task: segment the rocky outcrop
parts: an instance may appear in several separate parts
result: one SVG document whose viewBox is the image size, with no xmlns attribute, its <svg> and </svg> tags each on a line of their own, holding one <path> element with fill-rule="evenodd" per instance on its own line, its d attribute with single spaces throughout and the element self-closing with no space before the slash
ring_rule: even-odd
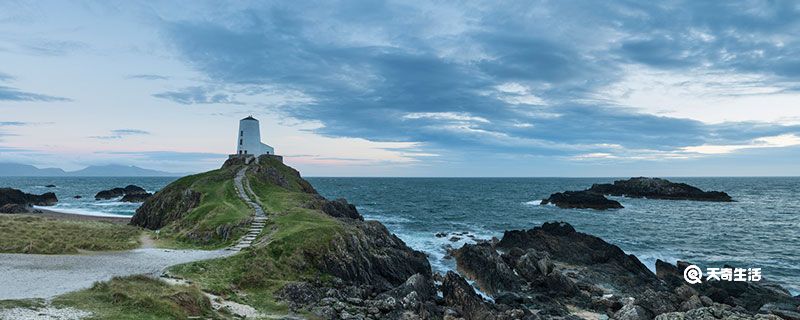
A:
<svg viewBox="0 0 800 320">
<path fill-rule="evenodd" d="M 676 200 L 712 201 L 717 202 L 730 202 L 734 200 L 725 192 L 711 191 L 704 191 L 696 187 L 683 183 L 674 183 L 665 179 L 657 178 L 638 177 L 625 180 L 620 180 L 616 181 L 612 184 L 595 184 L 587 190 L 599 194 L 637 198 Z"/>
<path fill-rule="evenodd" d="M 156 195 L 147 199 L 136 211 L 131 220 L 131 224 L 154 230 L 160 229 L 168 223 L 179 219 L 199 205 L 201 198 L 201 194 L 190 189 L 186 189 L 178 185 L 171 185 L 156 193 Z"/>
<path fill-rule="evenodd" d="M 50 192 L 39 195 L 25 193 L 20 190 L 11 188 L 0 188 L 0 213 L 17 213 L 32 212 L 33 210 L 30 206 L 51 206 L 57 203 L 58 199 L 54 193 Z"/>
<path fill-rule="evenodd" d="M 560 208 L 569 208 L 592 209 L 603 210 L 624 208 L 618 201 L 608 199 L 601 194 L 587 191 L 566 191 L 552 194 L 548 198 L 541 201 L 541 205 L 553 204 Z"/>
<path fill-rule="evenodd" d="M 121 197 L 125 195 L 125 192 L 123 188 L 116 187 L 118 188 L 114 188 L 106 190 L 99 191 L 95 196 L 95 200 L 104 200 L 116 198 Z"/>
<path fill-rule="evenodd" d="M 134 185 L 129 185 L 123 188 L 119 188 L 119 187 L 101 191 L 95 195 L 95 200 L 106 200 L 120 197 L 124 198 L 120 201 L 127 202 L 141 202 L 150 195 L 146 190 L 138 186 Z"/>
<path fill-rule="evenodd" d="M 468 244 L 456 250 L 453 255 L 456 259 L 458 271 L 468 277 L 475 280 L 479 288 L 484 292 L 488 294 L 495 295 L 501 292 L 511 291 L 515 291 L 519 289 L 522 283 L 519 278 L 489 243 L 481 243 L 474 245 Z"/>
<path fill-rule="evenodd" d="M 331 201 L 325 200 L 320 209 L 327 214 L 334 217 L 341 218 L 347 218 L 359 220 L 363 220 L 363 217 L 359 213 L 356 208 L 354 204 L 349 204 L 346 199 L 341 198 Z"/>
<path fill-rule="evenodd" d="M 448 272 L 444 277 L 442 282 L 441 289 L 443 296 L 443 303 L 451 308 L 456 314 L 456 316 L 461 316 L 468 320 L 495 319 L 497 318 L 490 304 L 477 294 L 471 286 L 461 277 L 453 272 Z"/>
<path fill-rule="evenodd" d="M 306 258 L 317 270 L 337 277 L 349 284 L 360 285 L 367 284 L 382 290 L 388 290 L 405 282 L 407 278 L 415 274 L 421 274 L 427 278 L 431 278 L 431 268 L 426 256 L 421 252 L 410 249 L 402 240 L 388 231 L 379 221 L 363 221 L 350 220 L 349 224 L 353 229 L 335 236 L 331 241 L 330 248 L 322 253 L 309 254 Z"/>
<path fill-rule="evenodd" d="M 788 315 L 796 314 L 800 305 L 800 298 L 794 297 L 786 290 L 777 284 L 766 279 L 756 282 L 718 281 L 705 281 L 701 283 L 689 285 L 683 280 L 683 272 L 691 263 L 680 261 L 675 265 L 660 260 L 656 261 L 656 275 L 677 292 L 684 292 L 682 296 L 704 298 L 719 304 L 742 309 L 747 312 L 756 313 L 774 314 L 788 319 Z M 727 268 L 734 268 L 731 266 L 723 266 Z M 703 305 L 710 306 L 709 302 Z"/>
</svg>

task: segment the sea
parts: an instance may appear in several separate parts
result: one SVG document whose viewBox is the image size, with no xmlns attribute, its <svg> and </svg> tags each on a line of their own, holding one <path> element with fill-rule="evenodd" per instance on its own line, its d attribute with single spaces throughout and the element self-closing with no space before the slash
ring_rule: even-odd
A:
<svg viewBox="0 0 800 320">
<path fill-rule="evenodd" d="M 637 257 L 653 271 L 657 258 L 673 263 L 679 260 L 688 261 L 702 268 L 732 266 L 746 268 L 761 268 L 763 278 L 778 282 L 794 294 L 800 294 L 800 177 L 675 177 L 668 180 L 691 184 L 702 189 L 728 192 L 736 201 L 728 203 L 644 199 L 615 197 L 625 208 L 616 210 L 600 211 L 588 209 L 561 209 L 551 205 L 540 205 L 540 200 L 555 192 L 586 189 L 594 183 L 609 183 L 621 178 L 354 178 L 312 177 L 307 179 L 326 198 L 347 198 L 366 218 L 380 221 L 411 247 L 426 253 L 435 271 L 443 272 L 455 268 L 454 260 L 446 256 L 447 247 L 456 248 L 479 239 L 501 238 L 505 230 L 528 229 L 549 221 L 563 221 L 572 224 L 578 231 L 595 235 Z M 157 191 L 175 179 L 166 177 L 105 178 L 91 177 L 0 177 L 0 187 L 11 187 L 34 193 L 55 192 L 60 202 L 50 209 L 69 213 L 97 215 L 132 215 L 139 204 L 123 203 L 117 200 L 95 201 L 94 194 L 100 190 L 136 184 L 150 191 Z M 46 188 L 49 183 L 57 187 Z"/>
</svg>

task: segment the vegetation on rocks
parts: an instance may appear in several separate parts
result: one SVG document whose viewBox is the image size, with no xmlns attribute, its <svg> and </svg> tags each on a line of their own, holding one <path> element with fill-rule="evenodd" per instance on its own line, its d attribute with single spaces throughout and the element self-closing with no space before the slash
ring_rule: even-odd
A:
<svg viewBox="0 0 800 320">
<path fill-rule="evenodd" d="M 228 246 L 242 234 L 241 228 L 246 225 L 251 217 L 251 209 L 237 195 L 233 180 L 236 173 L 242 166 L 232 165 L 216 170 L 184 177 L 170 184 L 145 201 L 132 218 L 131 224 L 151 229 L 160 229 L 159 237 L 173 241 L 182 247 L 201 247 L 210 248 Z"/>
<path fill-rule="evenodd" d="M 134 249 L 140 245 L 138 239 L 141 233 L 140 229 L 135 227 L 98 221 L 61 220 L 24 215 L 0 215 L 0 252 L 7 253 L 24 253 L 57 254 L 76 253 L 81 250 L 98 251 Z"/>
<path fill-rule="evenodd" d="M 258 164 L 250 164 L 246 177 L 250 196 L 263 207 L 269 216 L 264 230 L 251 247 L 234 256 L 176 266 L 170 269 L 169 274 L 191 280 L 204 290 L 237 302 L 253 306 L 264 314 L 286 314 L 291 308 L 282 301 L 281 295 L 286 285 L 312 283 L 320 288 L 340 284 L 354 284 L 375 286 L 381 290 L 386 290 L 403 283 L 411 276 L 420 273 L 430 278 L 430 267 L 423 254 L 412 250 L 378 222 L 365 222 L 352 205 L 343 200 L 329 201 L 320 196 L 295 170 L 270 157 L 261 157 Z M 222 168 L 241 168 L 241 164 L 230 161 Z M 303 314 L 310 310 L 296 308 L 291 311 Z"/>
</svg>

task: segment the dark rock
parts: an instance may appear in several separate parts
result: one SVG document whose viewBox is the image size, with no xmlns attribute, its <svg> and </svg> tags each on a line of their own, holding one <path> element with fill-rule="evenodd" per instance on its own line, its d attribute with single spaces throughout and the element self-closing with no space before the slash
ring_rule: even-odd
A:
<svg viewBox="0 0 800 320">
<path fill-rule="evenodd" d="M 152 196 L 152 194 L 148 193 L 136 193 L 134 194 L 125 194 L 120 201 L 123 202 L 144 202 L 144 201 Z"/>
<path fill-rule="evenodd" d="M 415 292 L 419 300 L 433 300 L 436 295 L 436 290 L 430 277 L 419 273 L 411 276 L 401 285 L 388 292 L 388 294 L 399 298 L 405 297 L 414 292 Z"/>
<path fill-rule="evenodd" d="M 665 179 L 655 178 L 638 177 L 625 180 L 620 180 L 616 181 L 612 184 L 595 184 L 586 191 L 607 195 L 622 196 L 637 198 L 661 199 L 674 200 L 690 200 L 703 201 L 730 202 L 734 200 L 725 192 L 711 191 L 705 191 L 690 185 L 683 183 L 674 183 Z"/>
<path fill-rule="evenodd" d="M 551 222 L 529 230 L 518 230 L 506 231 L 496 247 L 502 250 L 509 251 L 513 248 L 518 248 L 528 252 L 532 249 L 538 252 L 547 253 L 551 262 L 557 265 L 562 264 L 581 270 L 576 275 L 576 280 L 584 283 L 595 284 L 606 287 L 616 294 L 624 296 L 638 296 L 644 293 L 649 289 L 656 291 L 663 291 L 668 290 L 655 275 L 634 256 L 626 254 L 618 247 L 610 244 L 597 237 L 578 232 L 570 225 L 566 223 Z M 537 272 L 532 270 L 533 260 L 522 265 L 518 262 L 517 273 L 526 274 L 529 279 L 537 278 Z M 537 261 L 536 271 L 540 268 Z"/>
<path fill-rule="evenodd" d="M 454 242 L 456 242 L 462 240 L 462 238 L 458 236 L 453 236 L 449 238 L 449 241 Z"/>
<path fill-rule="evenodd" d="M 466 244 L 454 252 L 458 271 L 466 277 L 475 281 L 480 289 L 490 295 L 494 295 L 500 292 L 517 290 L 520 286 L 521 282 L 519 278 L 494 249 L 491 245 L 485 243 L 481 244 Z"/>
<path fill-rule="evenodd" d="M 111 188 L 113 189 L 104 190 L 99 192 L 95 195 L 95 199 L 98 200 L 104 200 L 111 199 L 124 196 L 125 194 L 125 189 L 123 188 Z"/>
<path fill-rule="evenodd" d="M 356 208 L 353 204 L 349 204 L 346 199 L 341 198 L 331 201 L 325 201 L 321 208 L 322 211 L 331 216 L 339 218 L 347 218 L 360 220 L 364 220 L 362 216 L 358 212 Z"/>
<path fill-rule="evenodd" d="M 29 207 L 25 205 L 9 203 L 4 205 L 0 206 L 0 213 L 12 214 L 25 213 L 30 212 L 30 207 Z"/>
<path fill-rule="evenodd" d="M 592 192 L 582 191 L 566 191 L 557 193 L 551 194 L 549 198 L 542 200 L 541 205 L 545 205 L 552 203 L 560 208 L 586 208 L 600 210 L 624 208 L 618 201 L 608 199 L 601 194 Z"/>
<path fill-rule="evenodd" d="M 314 265 L 315 269 L 342 279 L 348 284 L 359 285 L 367 284 L 382 290 L 387 290 L 404 283 L 411 276 L 418 273 L 428 278 L 431 276 L 431 267 L 424 253 L 410 249 L 401 239 L 388 231 L 380 222 L 374 221 L 349 220 L 350 224 L 355 230 L 348 234 L 337 235 L 331 240 L 329 249 L 321 254 L 309 254 L 306 258 Z"/>
<path fill-rule="evenodd" d="M 788 310 L 792 310 L 800 305 L 800 300 L 794 298 L 788 291 L 776 284 L 763 278 L 758 282 L 712 281 L 704 281 L 698 284 L 688 285 L 683 278 L 683 270 L 691 264 L 679 261 L 677 266 L 663 262 L 656 265 L 660 269 L 659 276 L 666 283 L 674 287 L 676 291 L 686 289 L 677 289 L 683 286 L 689 286 L 700 296 L 706 296 L 715 302 L 741 308 L 754 313 L 769 303 L 774 306 L 779 305 Z"/>
<path fill-rule="evenodd" d="M 52 188 L 56 187 L 56 186 L 52 184 L 49 184 L 44 187 L 50 188 Z"/>
<path fill-rule="evenodd" d="M 80 199 L 83 197 L 80 195 L 76 195 L 72 198 L 76 199 Z"/>
<path fill-rule="evenodd" d="M 148 193 L 144 188 L 134 185 L 129 185 L 125 187 L 124 186 L 123 191 L 125 195 L 131 195 L 148 194 Z"/>
<path fill-rule="evenodd" d="M 123 188 L 114 188 L 98 192 L 95 196 L 95 200 L 105 200 L 119 197 L 128 196 L 131 196 L 126 199 L 122 199 L 123 202 L 138 202 L 143 201 L 146 197 L 145 195 L 150 195 L 146 190 L 138 186 L 134 185 L 129 185 Z"/>
<path fill-rule="evenodd" d="M 684 312 L 673 312 L 656 315 L 655 320 L 704 320 L 723 319 L 746 320 L 781 320 L 780 317 L 773 315 L 754 315 L 740 308 L 736 308 L 722 304 L 716 304 L 713 306 L 705 307 L 694 309 Z"/>
<path fill-rule="evenodd" d="M 653 314 L 648 311 L 644 308 L 638 305 L 633 304 L 629 304 L 624 306 L 618 311 L 614 315 L 614 319 L 619 320 L 648 320 L 653 319 Z"/>
<path fill-rule="evenodd" d="M 442 238 L 447 236 L 447 233 L 445 232 L 439 232 L 435 234 L 435 237 L 440 238 Z"/>
<path fill-rule="evenodd" d="M 0 188 L 0 206 L 8 204 L 17 204 L 25 206 L 37 205 L 38 206 L 51 206 L 58 202 L 58 200 L 55 194 L 51 192 L 49 192 L 39 195 L 25 193 L 17 189 L 7 188 Z"/>
<path fill-rule="evenodd" d="M 157 196 L 149 197 L 136 211 L 131 220 L 131 224 L 153 230 L 159 229 L 170 222 L 179 219 L 199 205 L 201 198 L 201 194 L 190 189 L 185 189 L 176 185 L 171 185 L 157 193 Z"/>
<path fill-rule="evenodd" d="M 441 288 L 443 295 L 444 305 L 448 306 L 458 311 L 459 315 L 469 320 L 497 319 L 490 307 L 474 290 L 464 279 L 454 272 L 450 271 L 445 276 Z"/>
</svg>

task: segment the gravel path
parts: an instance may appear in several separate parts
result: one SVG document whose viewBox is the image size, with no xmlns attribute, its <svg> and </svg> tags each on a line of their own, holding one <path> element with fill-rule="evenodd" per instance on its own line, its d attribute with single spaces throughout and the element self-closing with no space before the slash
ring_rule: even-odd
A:
<svg viewBox="0 0 800 320">
<path fill-rule="evenodd" d="M 178 264 L 232 255 L 244 248 L 249 247 L 262 230 L 267 217 L 262 207 L 251 199 L 247 192 L 252 192 L 247 181 L 243 181 L 247 167 L 238 171 L 234 180 L 238 195 L 254 210 L 254 219 L 247 234 L 234 246 L 224 249 L 210 251 L 202 250 L 176 250 L 152 248 L 153 244 L 149 238 L 142 240 L 143 248 L 119 252 L 108 252 L 71 255 L 5 254 L 0 254 L 0 299 L 51 298 L 58 295 L 90 287 L 95 282 L 108 280 L 113 277 L 140 274 L 146 274 L 159 277 L 167 267 Z"/>
<path fill-rule="evenodd" d="M 234 251 L 218 250 L 209 251 L 201 250 L 177 250 L 149 248 L 121 252 L 117 252 L 71 255 L 4 254 L 0 254 L 0 299 L 49 298 L 65 293 L 90 287 L 95 281 L 105 281 L 115 276 L 124 276 L 138 274 L 146 274 L 158 276 L 168 267 L 173 265 L 231 255 Z"/>
</svg>

